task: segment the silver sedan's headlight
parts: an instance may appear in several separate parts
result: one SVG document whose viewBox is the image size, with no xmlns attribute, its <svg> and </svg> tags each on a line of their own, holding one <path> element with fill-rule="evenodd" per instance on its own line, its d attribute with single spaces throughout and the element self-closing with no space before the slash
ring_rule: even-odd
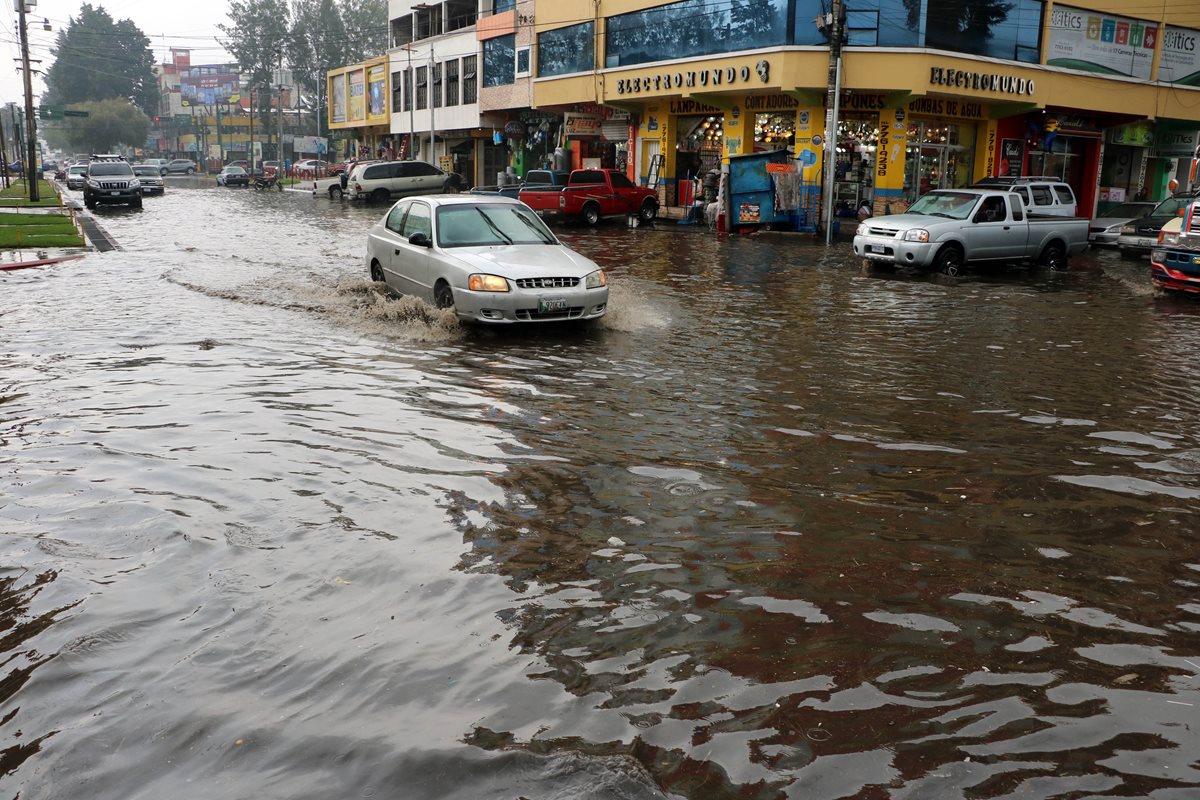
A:
<svg viewBox="0 0 1200 800">
<path fill-rule="evenodd" d="M 585 278 L 585 288 L 589 289 L 600 288 L 607 285 L 607 278 L 604 270 L 598 270 L 588 274 Z"/>
<path fill-rule="evenodd" d="M 1125 224 L 1120 229 L 1120 233 L 1123 235 L 1133 235 L 1136 233 L 1136 229 L 1135 225 L 1131 224 Z"/>
<path fill-rule="evenodd" d="M 930 236 L 928 230 L 922 229 L 912 229 L 905 232 L 903 237 L 905 241 L 920 242 L 930 242 Z"/>
<path fill-rule="evenodd" d="M 473 291 L 494 292 L 509 292 L 510 288 L 507 280 L 500 276 L 488 274 L 471 274 L 468 279 L 468 283 L 469 289 Z"/>
</svg>

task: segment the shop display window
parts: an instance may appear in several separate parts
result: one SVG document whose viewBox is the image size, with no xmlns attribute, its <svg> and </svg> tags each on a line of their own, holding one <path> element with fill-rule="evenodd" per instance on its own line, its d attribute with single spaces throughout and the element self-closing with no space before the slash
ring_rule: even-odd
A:
<svg viewBox="0 0 1200 800">
<path fill-rule="evenodd" d="M 975 126 L 937 121 L 914 120 L 909 123 L 905 170 L 905 195 L 910 203 L 933 189 L 961 188 L 970 185 L 973 171 Z"/>
<path fill-rule="evenodd" d="M 873 200 L 874 171 L 879 135 L 879 121 L 876 115 L 850 115 L 839 121 L 834 167 L 835 171 L 834 188 L 835 214 L 846 216 L 854 214 L 861 203 L 865 201 L 869 203 Z"/>
<path fill-rule="evenodd" d="M 755 115 L 754 132 L 754 148 L 755 152 L 787 149 L 791 149 L 794 143 L 795 135 L 795 113 L 760 113 Z"/>
<path fill-rule="evenodd" d="M 538 75 L 542 77 L 580 72 L 591 71 L 594 67 L 594 22 L 588 21 L 584 23 L 542 32 L 538 34 L 537 63 Z"/>
<path fill-rule="evenodd" d="M 651 62 L 789 44 L 788 22 L 789 0 L 755 0 L 749 3 L 738 0 L 684 0 L 678 2 L 608 18 L 605 63 L 608 68 Z M 808 15 L 808 26 L 816 32 L 811 20 L 819 11 L 819 3 L 806 0 L 794 0 L 799 4 L 814 9 Z"/>
</svg>

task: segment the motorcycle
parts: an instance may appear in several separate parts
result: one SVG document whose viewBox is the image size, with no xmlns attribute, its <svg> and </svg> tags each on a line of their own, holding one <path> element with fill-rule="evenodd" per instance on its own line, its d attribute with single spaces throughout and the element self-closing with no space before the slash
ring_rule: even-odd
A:
<svg viewBox="0 0 1200 800">
<path fill-rule="evenodd" d="M 268 175 L 256 175 L 253 180 L 252 184 L 254 189 L 258 191 L 269 190 L 274 189 L 277 185 L 278 181 L 274 174 Z"/>
</svg>

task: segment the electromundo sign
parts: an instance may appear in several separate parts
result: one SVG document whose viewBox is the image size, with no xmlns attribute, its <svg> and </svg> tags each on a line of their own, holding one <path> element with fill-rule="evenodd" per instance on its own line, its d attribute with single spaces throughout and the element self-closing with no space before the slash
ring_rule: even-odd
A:
<svg viewBox="0 0 1200 800">
<path fill-rule="evenodd" d="M 935 67 L 930 67 L 930 84 L 932 85 L 993 92 L 1018 96 L 1033 95 L 1035 91 L 1035 81 L 1031 79 L 1021 78 L 993 73 L 985 73 Z"/>
<path fill-rule="evenodd" d="M 685 88 L 715 88 L 727 86 L 741 86 L 754 83 L 768 83 L 770 74 L 770 64 L 765 58 L 757 62 L 754 66 L 726 67 L 698 70 L 667 72 L 630 78 L 618 79 L 615 92 L 620 95 L 668 91 Z"/>
</svg>

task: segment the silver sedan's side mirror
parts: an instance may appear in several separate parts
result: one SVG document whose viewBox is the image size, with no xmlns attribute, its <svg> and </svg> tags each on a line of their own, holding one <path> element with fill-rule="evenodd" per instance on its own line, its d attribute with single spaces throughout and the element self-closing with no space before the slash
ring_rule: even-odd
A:
<svg viewBox="0 0 1200 800">
<path fill-rule="evenodd" d="M 415 246 L 426 247 L 431 247 L 432 243 L 428 235 L 423 232 L 417 232 L 410 235 L 408 239 L 409 243 Z"/>
</svg>

